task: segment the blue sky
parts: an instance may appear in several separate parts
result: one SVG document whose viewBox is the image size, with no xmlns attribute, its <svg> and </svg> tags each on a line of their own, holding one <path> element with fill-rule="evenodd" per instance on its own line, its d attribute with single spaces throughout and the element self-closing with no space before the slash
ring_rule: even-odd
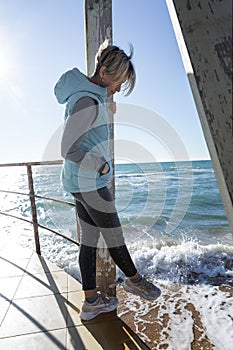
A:
<svg viewBox="0 0 233 350">
<path fill-rule="evenodd" d="M 53 88 L 60 75 L 65 71 L 76 66 L 85 73 L 85 58 L 84 0 L 7 0 L 0 0 L 0 88 L 1 132 L 0 143 L 1 151 L 0 162 L 38 161 L 42 159 L 45 148 L 54 133 L 62 124 L 64 106 L 58 105 L 53 94 Z M 113 0 L 113 42 L 127 52 L 129 47 L 128 42 L 132 43 L 134 47 L 134 56 L 133 60 L 137 74 L 137 83 L 134 91 L 128 98 L 118 94 L 115 99 L 118 103 L 127 103 L 141 107 L 157 113 L 174 129 L 184 144 L 190 159 L 209 159 L 209 155 L 203 135 L 191 92 L 177 44 L 168 12 L 165 0 Z M 155 146 L 156 159 L 160 161 L 166 161 L 166 155 Z M 136 135 L 142 144 L 147 145 L 146 134 Z M 121 127 L 116 132 L 116 137 L 121 137 L 125 132 Z"/>
</svg>

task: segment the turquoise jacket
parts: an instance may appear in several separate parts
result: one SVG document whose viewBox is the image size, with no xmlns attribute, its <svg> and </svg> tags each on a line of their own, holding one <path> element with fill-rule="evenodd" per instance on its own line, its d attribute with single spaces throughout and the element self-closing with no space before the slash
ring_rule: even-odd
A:
<svg viewBox="0 0 233 350">
<path fill-rule="evenodd" d="M 98 104 L 98 114 L 91 127 L 85 135 L 81 142 L 82 154 L 83 152 L 88 155 L 88 159 L 91 159 L 91 156 L 98 157 L 108 163 L 110 170 L 107 174 L 101 175 L 97 169 L 90 170 L 68 160 L 64 161 L 62 173 L 62 180 L 64 191 L 73 193 L 82 192 L 87 192 L 102 188 L 106 186 L 110 183 L 112 176 L 112 165 L 109 153 L 109 137 L 110 135 L 108 119 L 108 114 L 105 107 L 105 103 L 107 98 L 107 88 L 102 87 L 89 81 L 87 77 L 76 68 L 75 68 L 63 74 L 55 86 L 54 91 L 58 102 L 62 104 L 66 103 L 65 116 L 65 122 L 75 104 L 80 98 L 88 96 L 96 100 Z"/>
</svg>

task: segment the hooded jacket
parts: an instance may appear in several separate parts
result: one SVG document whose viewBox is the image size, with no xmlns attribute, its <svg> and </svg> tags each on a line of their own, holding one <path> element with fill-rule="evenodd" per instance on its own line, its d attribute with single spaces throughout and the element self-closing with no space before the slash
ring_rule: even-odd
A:
<svg viewBox="0 0 233 350">
<path fill-rule="evenodd" d="M 75 68 L 63 74 L 55 85 L 54 92 L 58 102 L 62 104 L 66 104 L 65 115 L 65 123 L 67 123 L 73 108 L 77 102 L 84 97 L 90 97 L 96 101 L 98 105 L 97 111 L 97 115 L 91 126 L 82 137 L 80 142 L 72 144 L 72 153 L 77 155 L 82 154 L 82 160 L 81 162 L 72 158 L 72 161 L 65 159 L 62 172 L 62 181 L 64 190 L 72 193 L 93 191 L 105 187 L 110 183 L 112 175 L 112 165 L 108 150 L 109 148 L 109 135 L 108 114 L 105 107 L 105 103 L 107 98 L 107 88 L 95 84 L 89 81 L 87 77 Z M 107 162 L 110 170 L 107 174 L 101 175 L 99 171 L 100 166 Z M 75 117 L 75 121 L 79 127 L 79 118 L 85 119 L 85 115 L 81 115 L 79 111 Z"/>
</svg>

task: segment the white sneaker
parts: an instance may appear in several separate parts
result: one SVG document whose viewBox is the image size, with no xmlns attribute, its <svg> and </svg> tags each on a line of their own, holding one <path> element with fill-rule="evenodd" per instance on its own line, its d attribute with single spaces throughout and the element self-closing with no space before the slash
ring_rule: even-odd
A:
<svg viewBox="0 0 233 350">
<path fill-rule="evenodd" d="M 83 320 L 90 320 L 94 318 L 98 315 L 102 313 L 110 312 L 116 309 L 118 305 L 118 299 L 115 297 L 109 297 L 100 292 L 97 292 L 98 296 L 97 300 L 93 303 L 89 303 L 86 301 L 84 301 L 83 305 L 80 312 L 80 318 Z"/>
<path fill-rule="evenodd" d="M 143 279 L 139 282 L 137 283 L 133 283 L 128 277 L 123 283 L 123 287 L 125 290 L 126 291 L 136 295 L 138 295 L 144 298 L 144 299 L 151 300 L 157 299 L 161 294 L 161 293 L 160 289 L 150 282 L 144 277 L 141 278 Z"/>
</svg>

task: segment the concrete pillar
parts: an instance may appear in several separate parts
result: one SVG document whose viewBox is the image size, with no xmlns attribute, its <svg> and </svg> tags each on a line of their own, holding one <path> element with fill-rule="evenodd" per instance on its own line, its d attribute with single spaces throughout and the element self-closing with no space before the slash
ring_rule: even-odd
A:
<svg viewBox="0 0 233 350">
<path fill-rule="evenodd" d="M 168 8 L 184 64 L 193 94 L 203 131 L 213 164 L 220 191 L 225 208 L 229 223 L 233 233 L 233 134 L 232 111 L 232 4 L 231 0 L 166 0 Z"/>
</svg>

